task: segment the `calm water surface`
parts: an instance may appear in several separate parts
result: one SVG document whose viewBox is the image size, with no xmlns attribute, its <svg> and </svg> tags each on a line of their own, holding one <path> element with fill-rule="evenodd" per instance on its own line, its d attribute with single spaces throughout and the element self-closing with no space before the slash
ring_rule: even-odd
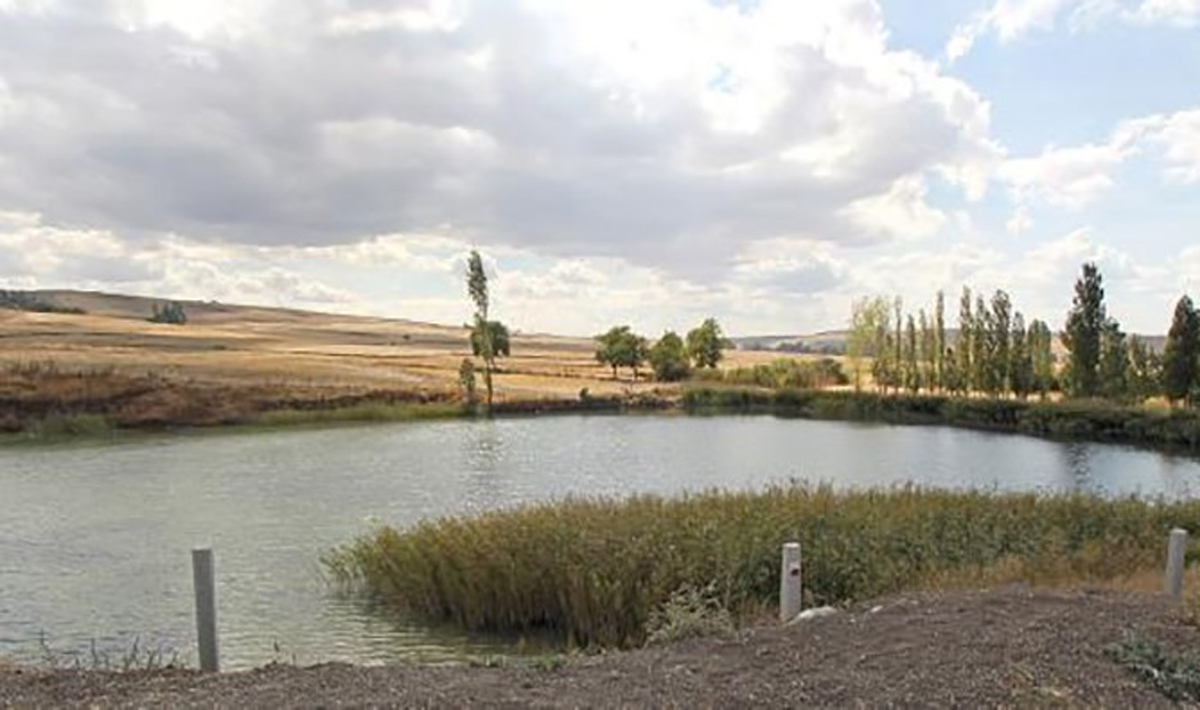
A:
<svg viewBox="0 0 1200 710">
<path fill-rule="evenodd" d="M 425 628 L 335 594 L 320 577 L 320 554 L 370 528 L 372 519 L 405 526 L 426 517 L 473 512 L 575 494 L 675 493 L 709 488 L 754 489 L 795 479 L 855 488 L 912 481 L 931 486 L 1035 490 L 1077 490 L 1185 498 L 1200 490 L 1200 465 L 1196 460 L 1106 445 L 1062 443 L 936 427 L 906 427 L 752 417 L 567 416 L 486 421 L 449 421 L 307 431 L 146 439 L 117 443 L 0 449 L 0 654 L 40 662 L 48 645 L 57 655 L 98 649 L 116 660 L 134 644 L 179 651 L 184 660 L 195 664 L 189 549 L 210 543 L 216 551 L 222 656 L 225 667 L 243 667 L 273 660 L 382 662 L 412 655 L 434 660 L 464 653 L 495 652 L 498 641 Z"/>
</svg>

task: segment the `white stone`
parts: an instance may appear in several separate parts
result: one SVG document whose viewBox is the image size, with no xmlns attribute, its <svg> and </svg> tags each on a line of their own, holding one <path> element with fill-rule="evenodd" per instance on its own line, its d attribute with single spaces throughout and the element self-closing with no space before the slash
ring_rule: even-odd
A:
<svg viewBox="0 0 1200 710">
<path fill-rule="evenodd" d="M 790 625 L 836 614 L 838 611 L 836 608 L 829 606 L 822 607 L 804 610 L 787 623 Z"/>
</svg>

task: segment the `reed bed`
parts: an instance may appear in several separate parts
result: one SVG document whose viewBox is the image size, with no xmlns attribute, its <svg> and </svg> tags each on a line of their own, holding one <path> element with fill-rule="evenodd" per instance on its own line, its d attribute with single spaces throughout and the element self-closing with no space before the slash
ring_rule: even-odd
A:
<svg viewBox="0 0 1200 710">
<path fill-rule="evenodd" d="M 808 604 L 836 604 L 962 580 L 1015 581 L 1103 580 L 1124 577 L 1159 562 L 1171 526 L 1200 529 L 1200 500 L 1180 503 L 1072 495 L 1052 496 L 923 490 L 915 487 L 849 492 L 797 484 L 754 493 L 712 491 L 672 499 L 643 495 L 621 501 L 599 498 L 571 499 L 478 516 L 425 521 L 404 532 L 384 526 L 330 553 L 323 561 L 337 581 L 431 621 L 452 621 L 469 630 L 553 629 L 575 645 L 628 647 L 644 643 L 649 619 L 680 589 L 707 588 L 734 617 L 761 610 L 777 600 L 780 545 L 794 539 L 804 545 L 804 593 Z"/>
</svg>

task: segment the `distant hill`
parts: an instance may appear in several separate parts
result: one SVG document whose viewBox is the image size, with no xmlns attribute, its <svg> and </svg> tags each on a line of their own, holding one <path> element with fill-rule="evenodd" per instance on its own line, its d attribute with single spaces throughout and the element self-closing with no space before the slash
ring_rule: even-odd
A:
<svg viewBox="0 0 1200 710">
<path fill-rule="evenodd" d="M 776 335 L 739 337 L 731 338 L 739 350 L 760 351 L 770 351 L 840 355 L 844 354 L 847 335 L 847 331 L 826 331 L 807 335 Z"/>
<path fill-rule="evenodd" d="M 464 326 L 425 322 L 408 319 L 313 311 L 290 308 L 232 304 L 215 301 L 205 301 L 75 290 L 31 290 L 8 292 L 20 295 L 10 308 L 19 310 L 84 314 L 104 318 L 147 321 L 152 317 L 155 307 L 174 301 L 182 305 L 189 324 L 213 326 L 250 327 L 262 326 L 278 328 L 302 329 L 322 341 L 335 331 L 342 341 L 385 342 L 399 333 L 407 343 L 439 346 L 462 343 Z M 591 353 L 594 347 L 593 339 L 513 330 L 513 336 L 527 346 L 548 344 L 554 348 Z M 32 303 L 38 307 L 18 308 L 21 303 Z M 0 298 L 0 309 L 5 307 Z"/>
</svg>

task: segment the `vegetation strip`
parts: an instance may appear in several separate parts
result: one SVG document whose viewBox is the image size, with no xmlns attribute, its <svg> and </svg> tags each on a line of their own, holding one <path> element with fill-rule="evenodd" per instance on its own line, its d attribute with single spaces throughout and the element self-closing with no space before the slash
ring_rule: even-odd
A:
<svg viewBox="0 0 1200 710">
<path fill-rule="evenodd" d="M 464 518 L 422 522 L 406 532 L 384 526 L 329 554 L 324 563 L 339 581 L 431 621 L 450 620 L 469 630 L 553 629 L 580 646 L 636 646 L 647 640 L 650 620 L 682 592 L 702 590 L 736 618 L 757 614 L 776 601 L 780 543 L 796 539 L 804 544 L 804 592 L 807 603 L 820 605 L 873 598 L 902 590 L 959 583 L 1114 578 L 1160 564 L 1165 533 L 1174 526 L 1200 530 L 1200 501 L 1173 503 L 1080 496 L 996 495 L 906 488 L 838 493 L 830 487 L 793 486 L 752 493 L 712 492 L 672 499 L 644 495 L 627 500 L 575 499 Z"/>
<path fill-rule="evenodd" d="M 763 413 L 819 419 L 870 421 L 910 424 L 931 424 L 1009 432 L 1036 436 L 1146 446 L 1166 449 L 1196 451 L 1200 446 L 1200 412 L 1192 408 L 1158 410 L 1117 404 L 1100 400 L 1071 400 L 1064 402 L 1044 402 L 1007 399 L 974 399 L 935 395 L 897 395 L 811 390 L 775 390 L 716 387 L 696 387 L 685 390 L 682 402 L 685 409 L 692 413 Z"/>
</svg>

